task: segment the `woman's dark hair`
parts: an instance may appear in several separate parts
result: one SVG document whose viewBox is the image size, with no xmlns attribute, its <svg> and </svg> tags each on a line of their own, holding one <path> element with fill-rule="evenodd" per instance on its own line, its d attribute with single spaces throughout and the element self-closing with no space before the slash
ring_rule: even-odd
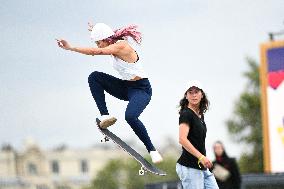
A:
<svg viewBox="0 0 284 189">
<path fill-rule="evenodd" d="M 204 115 L 204 113 L 208 110 L 209 106 L 209 100 L 208 100 L 206 95 L 202 89 L 200 89 L 201 92 L 203 96 L 200 102 L 199 109 L 199 114 Z M 179 113 L 180 113 L 187 107 L 188 107 L 189 102 L 186 98 L 187 93 L 189 90 L 189 89 L 185 92 L 184 96 L 180 101 L 179 106 L 180 108 Z"/>
</svg>

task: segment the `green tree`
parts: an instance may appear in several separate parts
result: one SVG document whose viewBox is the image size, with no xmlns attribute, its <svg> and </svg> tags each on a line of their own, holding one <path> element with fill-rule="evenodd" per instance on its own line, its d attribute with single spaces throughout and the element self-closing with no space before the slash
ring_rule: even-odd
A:
<svg viewBox="0 0 284 189">
<path fill-rule="evenodd" d="M 127 187 L 125 188 L 130 189 L 144 189 L 144 185 L 149 183 L 160 182 L 170 181 L 177 180 L 178 178 L 175 170 L 176 162 L 176 158 L 174 158 L 170 156 L 166 157 L 164 157 L 164 161 L 161 163 L 157 165 L 160 169 L 165 171 L 168 174 L 165 176 L 160 176 L 149 173 L 147 173 L 143 176 L 139 176 L 138 171 L 140 168 L 140 164 L 133 160 L 129 163 L 128 175 Z M 146 158 L 150 163 L 150 158 Z"/>
<path fill-rule="evenodd" d="M 102 170 L 98 172 L 97 176 L 96 177 L 92 182 L 91 186 L 86 188 L 87 189 L 119 189 L 121 184 L 122 186 L 123 184 L 123 179 L 122 175 L 125 173 L 124 166 L 125 168 L 124 161 L 120 159 L 113 159 L 115 160 L 110 160 Z"/>
<path fill-rule="evenodd" d="M 167 172 L 167 176 L 159 176 L 151 174 L 146 172 L 144 176 L 139 176 L 140 164 L 132 158 L 124 159 L 125 160 L 120 159 L 110 160 L 102 170 L 98 172 L 97 176 L 92 182 L 91 186 L 84 188 L 87 189 L 127 189 L 144 189 L 144 185 L 148 183 L 159 182 L 173 180 L 177 180 L 178 178 L 175 171 L 176 158 L 170 157 L 164 157 L 164 161 L 158 165 L 159 168 Z M 149 157 L 145 158 L 149 160 Z"/>
<path fill-rule="evenodd" d="M 234 141 L 243 143 L 247 145 L 251 149 L 250 152 L 244 152 L 241 156 L 239 162 L 240 170 L 244 173 L 263 172 L 263 163 L 262 128 L 261 118 L 260 95 L 259 68 L 259 67 L 255 60 L 247 57 L 247 62 L 249 67 L 248 71 L 243 74 L 247 80 L 247 85 L 246 87 L 235 104 L 234 111 L 234 115 L 229 119 L 226 122 L 227 127 L 229 132 L 232 136 Z"/>
</svg>

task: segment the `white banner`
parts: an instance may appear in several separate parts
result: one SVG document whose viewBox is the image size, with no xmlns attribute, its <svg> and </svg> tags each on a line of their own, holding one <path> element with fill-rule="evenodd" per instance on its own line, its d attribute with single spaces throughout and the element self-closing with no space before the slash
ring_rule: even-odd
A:
<svg viewBox="0 0 284 189">
<path fill-rule="evenodd" d="M 272 173 L 284 172 L 284 41 L 280 42 L 273 42 L 266 44 L 262 45 L 262 64 L 261 68 L 262 88 L 262 110 L 264 142 L 264 157 L 265 171 Z"/>
</svg>

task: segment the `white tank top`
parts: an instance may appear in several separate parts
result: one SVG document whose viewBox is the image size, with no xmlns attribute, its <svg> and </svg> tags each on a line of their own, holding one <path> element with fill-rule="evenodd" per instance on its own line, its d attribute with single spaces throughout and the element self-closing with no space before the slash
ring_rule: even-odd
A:
<svg viewBox="0 0 284 189">
<path fill-rule="evenodd" d="M 142 78 L 147 78 L 147 76 L 143 69 L 142 64 L 141 66 L 141 61 L 140 57 L 138 61 L 134 63 L 130 63 L 126 62 L 123 60 L 119 58 L 112 55 L 111 56 L 113 60 L 113 65 L 114 69 L 118 71 L 118 72 L 121 76 L 123 80 L 129 80 L 133 79 L 137 76 L 141 77 Z"/>
</svg>

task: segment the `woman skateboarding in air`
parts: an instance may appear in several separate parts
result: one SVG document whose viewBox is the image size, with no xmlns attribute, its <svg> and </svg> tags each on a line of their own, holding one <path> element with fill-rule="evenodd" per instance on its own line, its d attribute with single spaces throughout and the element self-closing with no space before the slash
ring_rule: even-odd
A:
<svg viewBox="0 0 284 189">
<path fill-rule="evenodd" d="M 160 163 L 163 159 L 152 143 L 145 127 L 139 119 L 140 114 L 141 114 L 151 100 L 152 90 L 151 85 L 142 67 L 142 63 L 139 59 L 138 53 L 132 48 L 128 42 L 128 38 L 131 37 L 137 44 L 141 44 L 141 33 L 137 30 L 137 26 L 132 25 L 118 29 L 113 31 L 109 26 L 103 23 L 98 23 L 94 25 L 89 24 L 89 31 L 91 31 L 91 39 L 97 44 L 97 48 L 93 47 L 79 47 L 71 46 L 65 39 L 57 39 L 58 46 L 64 49 L 87 55 L 110 55 L 113 60 L 113 66 L 115 70 L 117 70 L 121 77 L 120 79 L 102 72 L 95 71 L 89 75 L 88 81 L 90 89 L 101 115 L 100 120 L 101 120 L 100 127 L 104 129 L 114 124 L 117 119 L 109 114 L 106 104 L 104 91 L 117 98 L 129 102 L 125 112 L 125 119 L 139 138 L 144 144 L 150 154 L 153 163 Z"/>
</svg>

